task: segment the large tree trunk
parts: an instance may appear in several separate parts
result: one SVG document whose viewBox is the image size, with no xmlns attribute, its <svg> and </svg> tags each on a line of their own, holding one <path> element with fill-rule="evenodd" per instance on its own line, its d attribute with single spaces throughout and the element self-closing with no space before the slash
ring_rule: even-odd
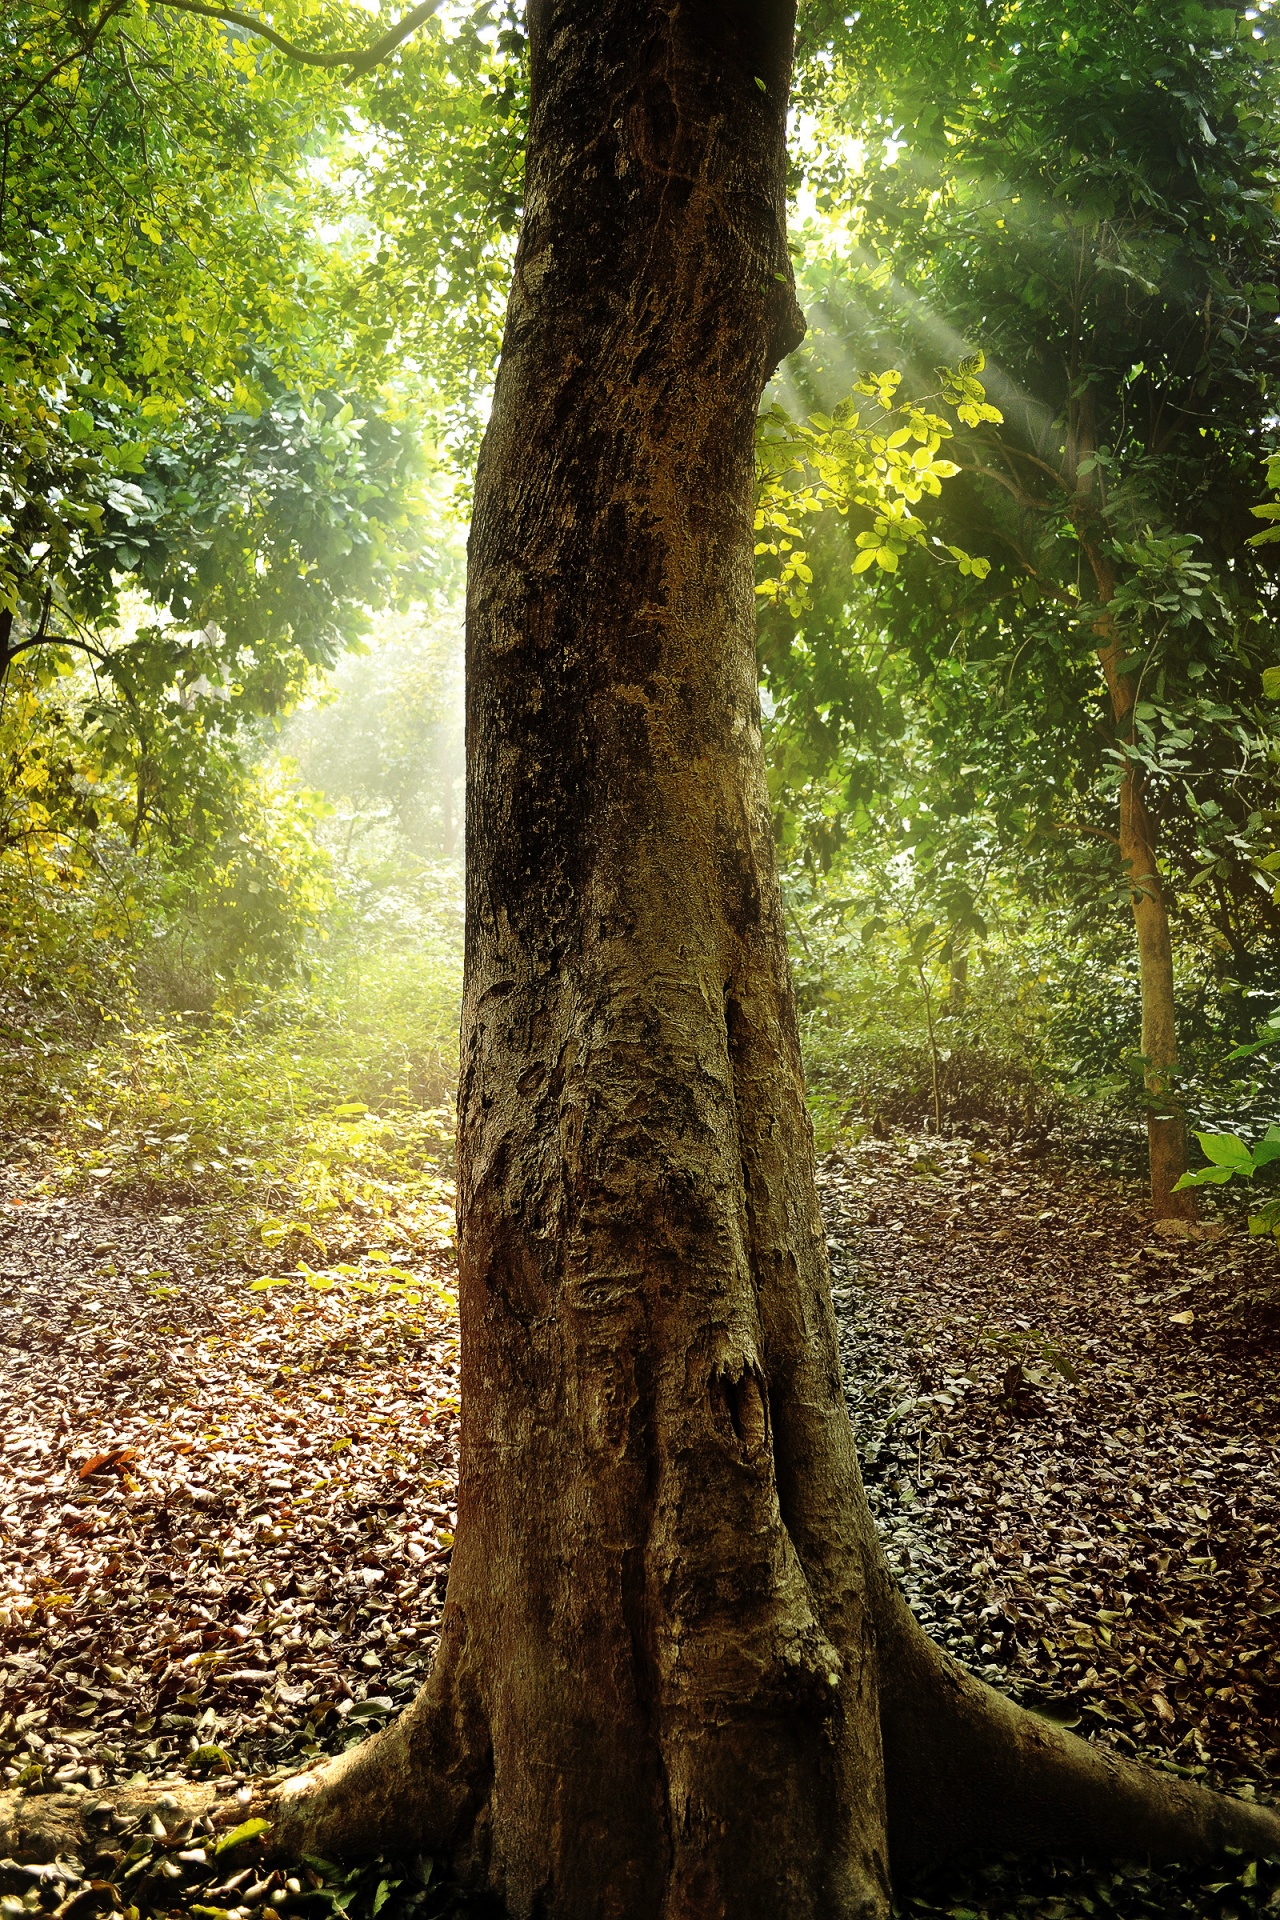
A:
<svg viewBox="0 0 1280 1920">
<path fill-rule="evenodd" d="M 458 1149 L 463 1422 L 457 1532 L 440 1647 L 427 1686 L 397 1724 L 270 1799 L 278 1854 L 423 1848 L 497 1895 L 522 1920 L 884 1920 L 891 1872 L 966 1846 L 1030 1845 L 1171 1853 L 1280 1841 L 1274 1815 L 1138 1769 L 1010 1705 L 932 1647 L 894 1588 L 865 1503 L 841 1384 L 763 773 L 755 680 L 752 559 L 753 423 L 765 376 L 799 334 L 784 237 L 784 133 L 792 21 L 785 0 L 534 0 L 527 208 L 493 413 L 478 474 L 468 602 L 468 926 Z"/>
<path fill-rule="evenodd" d="M 761 755 L 754 650 L 752 429 L 765 378 L 800 334 L 784 234 L 785 120 L 792 22 L 786 3 L 539 0 L 531 9 L 532 102 L 526 213 L 493 412 L 478 475 L 470 558 L 468 665 L 468 932 L 458 1139 L 463 1419 L 459 1520 L 441 1653 L 411 1715 L 294 1798 L 291 1832 L 323 1848 L 387 1839 L 441 1845 L 520 1916 L 682 1920 L 878 1916 L 887 1911 L 889 1870 L 976 1841 L 1191 1850 L 1271 1817 L 1150 1777 L 1010 1706 L 933 1649 L 898 1598 L 873 1532 L 843 1400 Z"/>
</svg>

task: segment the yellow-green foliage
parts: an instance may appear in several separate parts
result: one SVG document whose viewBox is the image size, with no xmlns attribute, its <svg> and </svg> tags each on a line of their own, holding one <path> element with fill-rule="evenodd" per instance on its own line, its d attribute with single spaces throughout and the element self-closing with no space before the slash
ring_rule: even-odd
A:
<svg viewBox="0 0 1280 1920">
<path fill-rule="evenodd" d="M 410 951 L 342 955 L 324 974 L 244 1013 L 226 1010 L 207 1020 L 109 1025 L 92 1052 L 69 1046 L 51 1059 L 38 1028 L 26 1037 L 41 1098 L 58 1098 L 44 1113 L 39 1148 L 53 1186 L 94 1184 L 136 1204 L 196 1206 L 215 1221 L 225 1213 L 251 1235 L 241 1254 L 248 1261 L 284 1242 L 319 1268 L 353 1226 L 375 1231 L 392 1249 L 399 1241 L 441 1245 L 452 1236 L 452 1140 L 461 954 L 453 915 Z M 20 1073 L 22 1045 L 12 1045 L 5 1066 Z M 22 1107 L 10 1102 L 9 1125 L 22 1121 Z"/>
<path fill-rule="evenodd" d="M 778 572 L 762 579 L 755 590 L 764 600 L 781 600 L 795 616 L 810 604 L 806 590 L 813 578 L 799 522 L 828 510 L 870 519 L 856 537 L 855 575 L 873 567 L 893 573 L 910 545 L 931 548 L 926 524 L 909 509 L 927 496 L 939 496 L 942 482 L 961 471 L 955 462 L 939 456 L 944 443 L 955 436 L 951 422 L 922 402 L 897 403 L 901 375 L 893 370 L 860 378 L 852 392 L 873 402 L 869 419 L 852 394 L 831 415 L 815 413 L 798 423 L 777 403 L 762 416 L 757 438 L 758 495 L 756 556 L 768 555 L 780 561 Z M 978 353 L 954 370 L 940 369 L 942 399 L 964 425 L 1001 421 L 1001 412 L 989 403 L 977 377 L 985 361 Z M 935 543 L 963 573 L 985 579 L 990 564 L 956 546 Z"/>
<path fill-rule="evenodd" d="M 182 816 L 149 814 L 135 784 L 104 759 L 93 729 L 77 730 L 84 685 L 41 668 L 14 674 L 0 722 L 8 801 L 0 843 L 0 1123 L 57 1185 L 95 1185 L 130 1205 L 192 1208 L 217 1239 L 230 1233 L 246 1266 L 280 1248 L 313 1273 L 328 1270 L 354 1238 L 437 1246 L 452 1234 L 452 1104 L 461 980 L 461 874 L 456 860 L 423 858 L 400 830 L 383 794 L 344 799 L 347 762 L 311 742 L 312 774 L 335 798 L 301 785 L 293 761 L 277 753 L 252 764 L 210 745 L 206 791 Z M 398 721 L 439 706 L 432 675 L 449 677 L 432 657 L 418 662 L 422 687 L 399 687 Z M 366 735 L 371 715 L 349 702 L 345 730 Z M 409 762 L 419 742 L 411 727 L 399 757 Z"/>
<path fill-rule="evenodd" d="M 101 715 L 86 720 L 86 670 L 70 671 L 46 658 L 38 667 L 22 665 L 12 670 L 0 704 L 0 972 L 8 996 L 22 995 L 91 1023 L 160 999 L 184 1007 L 234 996 L 246 967 L 259 982 L 288 972 L 304 934 L 316 927 L 331 897 L 327 857 L 316 843 L 316 827 L 330 809 L 319 795 L 300 785 L 289 761 L 249 767 L 211 743 L 204 756 L 204 784 L 158 804 L 149 790 L 146 755 L 126 774 L 113 753 Z"/>
</svg>

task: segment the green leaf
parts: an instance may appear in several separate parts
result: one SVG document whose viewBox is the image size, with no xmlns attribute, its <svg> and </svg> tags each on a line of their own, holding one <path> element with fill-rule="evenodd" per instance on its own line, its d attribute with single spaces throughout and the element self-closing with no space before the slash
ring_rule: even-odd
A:
<svg viewBox="0 0 1280 1920">
<path fill-rule="evenodd" d="M 1264 696 L 1270 699 L 1280 699 L 1280 666 L 1272 666 L 1263 670 L 1262 677 L 1262 688 Z"/>
<path fill-rule="evenodd" d="M 1064 1380 L 1073 1385 L 1079 1385 L 1080 1375 L 1064 1354 L 1050 1343 L 1046 1342 L 1042 1347 L 1043 1358 Z"/>
<path fill-rule="evenodd" d="M 1254 1163 L 1249 1147 L 1237 1134 L 1197 1132 L 1196 1137 L 1206 1158 L 1217 1166 L 1229 1168 L 1233 1171 L 1252 1172 Z"/>
<path fill-rule="evenodd" d="M 1184 1174 L 1175 1185 L 1174 1191 L 1178 1191 L 1212 1185 L 1223 1185 L 1230 1181 L 1237 1169 L 1229 1166 L 1212 1166 Z"/>
<path fill-rule="evenodd" d="M 1229 1061 L 1251 1057 L 1277 1043 L 1278 1035 L 1271 1038 L 1262 1040 L 1235 1048 L 1225 1058 Z"/>
<path fill-rule="evenodd" d="M 271 1823 L 264 1818 L 253 1818 L 232 1829 L 217 1840 L 214 1847 L 215 1857 L 255 1839 L 270 1830 Z"/>
</svg>

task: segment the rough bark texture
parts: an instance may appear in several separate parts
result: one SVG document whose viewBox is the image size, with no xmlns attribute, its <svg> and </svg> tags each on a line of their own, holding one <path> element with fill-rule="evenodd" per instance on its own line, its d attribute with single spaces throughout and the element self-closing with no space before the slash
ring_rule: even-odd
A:
<svg viewBox="0 0 1280 1920">
<path fill-rule="evenodd" d="M 460 1682 L 475 1690 L 488 1741 L 475 1860 L 516 1912 L 639 1914 L 794 1910 L 798 1885 L 831 1916 L 875 1910 L 887 1880 L 874 1666 L 856 1520 L 856 1463 L 840 1396 L 759 750 L 751 553 L 753 417 L 768 371 L 800 336 L 784 236 L 784 136 L 791 25 L 785 6 L 542 5 L 531 14 L 533 109 L 526 214 L 494 414 L 477 484 L 469 599 L 468 954 L 459 1137 L 465 1453 L 451 1594 Z"/>
<path fill-rule="evenodd" d="M 442 1853 L 525 1920 L 884 1920 L 891 1871 L 968 1847 L 1028 1845 L 1171 1854 L 1280 1842 L 1276 1816 L 1135 1768 L 1022 1711 L 967 1676 L 925 1638 L 896 1591 L 873 1533 L 843 1400 L 768 815 L 756 699 L 751 531 L 754 415 L 767 372 L 799 335 L 784 238 L 784 117 L 792 21 L 785 3 L 534 0 L 528 204 L 472 533 L 468 634 L 468 922 L 459 1137 L 463 1425 L 457 1532 L 440 1649 L 428 1685 L 402 1720 L 334 1763 L 285 1785 L 274 1804 L 276 1855 L 357 1853 L 402 1846 Z"/>
</svg>

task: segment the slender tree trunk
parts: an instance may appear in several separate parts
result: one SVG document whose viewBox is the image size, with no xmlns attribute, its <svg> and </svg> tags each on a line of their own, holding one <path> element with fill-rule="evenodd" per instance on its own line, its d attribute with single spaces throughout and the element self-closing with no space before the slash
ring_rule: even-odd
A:
<svg viewBox="0 0 1280 1920">
<path fill-rule="evenodd" d="M 1172 944 L 1167 903 L 1156 853 L 1154 829 L 1143 796 L 1143 769 L 1133 758 L 1126 758 L 1119 793 L 1119 843 L 1121 859 L 1128 879 L 1138 948 L 1145 1086 L 1150 1100 L 1147 1119 L 1151 1202 L 1155 1218 L 1195 1218 L 1194 1194 L 1173 1191 L 1188 1164 L 1186 1121 L 1174 1078 L 1178 1062 Z M 1106 681 L 1116 727 L 1125 743 L 1133 744 L 1133 680 L 1118 669 L 1125 648 L 1105 625 L 1100 632 L 1099 658 Z M 1105 567 L 1099 571 L 1099 585 L 1107 584 L 1104 600 L 1110 598 L 1111 576 Z"/>
<path fill-rule="evenodd" d="M 277 1858 L 408 1848 L 439 1854 L 525 1920 L 886 1920 L 890 1873 L 974 1845 L 1172 1853 L 1280 1843 L 1276 1816 L 1126 1763 L 1017 1708 L 958 1668 L 923 1635 L 894 1586 L 870 1520 L 842 1390 L 767 805 L 756 696 L 752 564 L 753 424 L 765 376 L 799 334 L 783 230 L 784 133 L 792 19 L 785 1 L 533 0 L 532 106 L 525 219 L 494 406 L 476 483 L 468 621 L 468 923 L 458 1145 L 463 1424 L 457 1531 L 439 1651 L 422 1694 L 396 1723 L 338 1759 L 262 1795 Z M 70 1831 L 66 1796 L 0 1798 L 0 1842 L 15 1854 Z"/>
<path fill-rule="evenodd" d="M 1187 1171 L 1187 1128 L 1174 1077 L 1178 1062 L 1172 945 L 1167 902 L 1156 851 L 1154 827 L 1145 804 L 1142 766 L 1126 753 L 1119 795 L 1119 851 L 1129 885 L 1139 960 L 1144 1081 L 1148 1097 L 1149 1180 L 1153 1215 L 1157 1218 L 1195 1218 L 1196 1208 L 1192 1192 L 1174 1192 L 1178 1179 Z M 1072 516 L 1104 610 L 1114 598 L 1116 571 L 1099 538 L 1098 478 L 1092 396 L 1086 385 L 1070 411 L 1065 468 L 1076 493 Z M 1098 653 L 1122 750 L 1134 744 L 1135 681 L 1120 669 L 1126 649 L 1106 611 L 1095 624 Z"/>
<path fill-rule="evenodd" d="M 964 1010 L 968 1002 L 969 956 L 966 948 L 954 952 L 949 963 L 948 990 L 945 1010 L 951 1017 L 958 1017 Z"/>
<path fill-rule="evenodd" d="M 922 966 L 918 971 L 923 1005 L 926 1018 L 931 1067 L 931 1091 L 935 1134 L 940 1136 L 942 1131 L 942 1111 L 940 1077 L 940 1059 L 932 1003 L 932 997 L 925 971 Z"/>
</svg>

